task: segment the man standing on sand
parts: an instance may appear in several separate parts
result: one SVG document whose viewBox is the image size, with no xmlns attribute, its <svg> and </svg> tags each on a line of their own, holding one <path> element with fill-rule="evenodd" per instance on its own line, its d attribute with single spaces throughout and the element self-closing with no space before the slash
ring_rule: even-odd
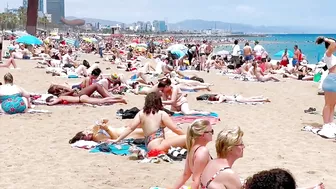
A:
<svg viewBox="0 0 336 189">
<path fill-rule="evenodd" d="M 252 53 L 252 49 L 248 42 L 246 42 L 244 47 L 243 50 L 244 54 L 244 58 L 246 62 L 251 62 L 253 59 Z"/>
<path fill-rule="evenodd" d="M 235 68 L 237 67 L 237 66 L 240 62 L 239 58 L 240 52 L 240 47 L 238 43 L 239 43 L 238 40 L 234 40 L 234 43 L 232 47 L 231 60 L 231 64 L 232 62 Z"/>
<path fill-rule="evenodd" d="M 260 60 L 261 60 L 262 56 L 262 54 L 263 54 L 265 50 L 264 47 L 259 44 L 259 41 L 255 41 L 255 45 L 254 49 L 255 59 Z"/>
<path fill-rule="evenodd" d="M 294 54 L 292 62 L 293 67 L 295 67 L 299 62 L 299 58 L 301 53 L 298 47 L 298 45 L 295 45 L 294 48 Z"/>
</svg>

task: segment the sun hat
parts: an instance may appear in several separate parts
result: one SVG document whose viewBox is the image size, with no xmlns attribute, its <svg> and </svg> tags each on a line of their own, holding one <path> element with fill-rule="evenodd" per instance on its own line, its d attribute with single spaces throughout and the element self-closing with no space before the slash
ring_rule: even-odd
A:
<svg viewBox="0 0 336 189">
<path fill-rule="evenodd" d="M 119 76 L 115 73 L 111 74 L 111 76 L 112 79 L 117 79 L 118 77 Z"/>
</svg>

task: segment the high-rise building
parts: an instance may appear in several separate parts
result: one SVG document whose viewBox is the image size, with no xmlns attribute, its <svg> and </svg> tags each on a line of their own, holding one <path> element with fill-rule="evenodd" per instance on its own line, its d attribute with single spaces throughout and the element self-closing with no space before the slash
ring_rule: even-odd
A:
<svg viewBox="0 0 336 189">
<path fill-rule="evenodd" d="M 52 23 L 56 23 L 56 24 L 60 23 L 61 18 L 64 17 L 65 17 L 65 9 L 64 0 L 47 0 L 47 13 L 50 14 L 51 14 L 52 22 Z"/>
<path fill-rule="evenodd" d="M 38 0 L 38 12 L 40 12 L 44 13 L 44 1 L 46 0 Z M 28 0 L 23 0 L 23 6 L 24 8 L 28 8 Z"/>
</svg>

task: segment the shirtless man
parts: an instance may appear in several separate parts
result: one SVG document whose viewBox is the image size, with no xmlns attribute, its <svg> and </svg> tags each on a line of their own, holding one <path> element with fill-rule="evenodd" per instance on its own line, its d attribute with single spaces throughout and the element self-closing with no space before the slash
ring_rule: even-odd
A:
<svg viewBox="0 0 336 189">
<path fill-rule="evenodd" d="M 294 54 L 292 62 L 293 67 L 294 67 L 299 63 L 299 59 L 297 58 L 299 58 L 301 53 L 298 47 L 298 45 L 295 45 L 294 48 Z"/>
<path fill-rule="evenodd" d="M 248 42 L 246 42 L 245 45 L 244 49 L 243 47 L 245 61 L 248 62 L 252 61 L 253 59 L 252 53 L 252 49 Z"/>
</svg>

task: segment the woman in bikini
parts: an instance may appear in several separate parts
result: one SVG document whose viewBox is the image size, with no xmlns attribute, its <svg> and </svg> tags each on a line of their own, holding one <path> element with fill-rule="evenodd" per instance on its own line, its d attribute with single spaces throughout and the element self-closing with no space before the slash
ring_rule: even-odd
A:
<svg viewBox="0 0 336 189">
<path fill-rule="evenodd" d="M 92 127 L 83 131 L 77 133 L 73 138 L 69 140 L 69 143 L 72 144 L 80 140 L 93 141 L 98 143 L 105 142 L 109 142 L 110 140 L 114 140 L 118 138 L 127 128 L 128 127 L 112 127 L 107 124 L 109 120 L 105 119 L 101 120 L 103 121 L 98 122 Z M 137 128 L 126 138 L 138 139 L 142 139 L 144 138 L 144 134 L 142 129 L 141 128 Z M 176 134 L 169 131 L 165 133 L 167 137 L 171 137 L 176 136 Z"/>
<path fill-rule="evenodd" d="M 258 66 L 256 62 L 254 62 L 253 61 L 252 66 L 249 71 L 249 75 L 250 74 L 255 77 L 258 81 L 264 82 L 269 81 L 274 81 L 279 82 L 280 80 L 273 76 L 269 74 L 268 75 L 264 75 L 261 68 L 259 67 Z"/>
<path fill-rule="evenodd" d="M 167 152 L 171 146 L 178 147 L 184 147 L 186 143 L 186 136 L 182 130 L 174 123 L 167 113 L 162 110 L 163 108 L 162 102 L 160 96 L 154 92 L 147 95 L 145 99 L 145 104 L 143 110 L 138 113 L 133 120 L 133 121 L 117 139 L 110 141 L 115 143 L 119 142 L 128 136 L 137 128 L 141 127 L 143 131 L 145 138 L 145 143 L 148 150 L 152 150 L 154 149 Z M 171 130 L 178 135 L 174 137 L 166 138 L 164 130 L 165 126 Z"/>
<path fill-rule="evenodd" d="M 231 96 L 227 95 L 217 94 L 218 95 L 213 95 L 209 96 L 208 101 L 212 102 L 210 103 L 215 103 L 232 102 L 238 102 L 242 103 L 255 102 L 269 102 L 271 101 L 267 98 L 265 98 L 262 96 L 244 97 L 240 95 L 235 95 Z"/>
<path fill-rule="evenodd" d="M 80 90 L 85 88 L 93 84 L 97 79 L 100 75 L 101 73 L 101 69 L 99 68 L 95 68 L 90 74 L 90 76 L 86 77 L 81 83 L 77 85 L 73 85 L 72 88 L 73 89 L 78 89 Z"/>
<path fill-rule="evenodd" d="M 188 154 L 186 159 L 184 171 L 183 175 L 175 185 L 172 189 L 178 189 L 183 186 L 190 177 L 192 177 L 192 181 L 191 188 L 194 189 L 199 188 L 200 182 L 200 177 L 204 169 L 207 164 L 212 158 L 209 153 L 209 151 L 206 146 L 211 140 L 212 142 L 212 138 L 214 131 L 209 121 L 200 119 L 193 122 L 188 128 L 187 133 L 187 143 L 186 143 Z"/>
<path fill-rule="evenodd" d="M 209 162 L 205 168 L 201 176 L 200 181 L 200 185 L 202 189 L 241 189 L 242 185 L 239 177 L 231 168 L 235 161 L 243 156 L 243 152 L 245 147 L 242 138 L 244 133 L 238 126 L 236 129 L 224 131 L 224 130 L 219 133 L 216 140 L 216 146 L 217 158 Z"/>
<path fill-rule="evenodd" d="M 52 97 L 52 98 L 47 99 L 47 104 L 49 105 L 53 105 L 61 103 L 85 103 L 94 104 L 115 103 L 122 103 L 127 104 L 126 100 L 122 98 L 118 97 L 114 97 L 109 94 L 102 86 L 96 83 L 91 85 L 80 91 L 76 89 L 71 89 L 64 86 L 58 85 L 51 85 L 49 89 L 48 88 L 48 93 L 57 96 L 57 98 Z M 96 90 L 103 98 L 94 98 L 90 97 Z"/>
<path fill-rule="evenodd" d="M 179 86 L 173 85 L 171 85 L 171 80 L 167 78 L 163 78 L 158 84 L 158 90 L 163 93 L 162 94 L 163 99 L 162 103 L 165 105 L 171 105 L 171 111 L 180 111 L 184 114 L 186 115 L 197 114 L 209 114 L 209 112 L 203 112 L 192 110 L 189 109 L 189 107 L 187 99 L 183 93 L 182 92 Z"/>
<path fill-rule="evenodd" d="M 108 126 L 108 121 L 109 120 L 105 119 L 98 123 L 91 128 L 77 133 L 73 138 L 69 140 L 69 143 L 72 144 L 80 140 L 92 141 L 100 143 L 102 142 L 106 142 L 112 139 L 116 139 L 120 136 L 121 132 L 122 134 L 126 128 L 127 127 L 122 127 L 116 128 Z M 137 139 L 145 138 L 144 137 L 142 129 L 138 128 L 127 137 Z"/>
</svg>

